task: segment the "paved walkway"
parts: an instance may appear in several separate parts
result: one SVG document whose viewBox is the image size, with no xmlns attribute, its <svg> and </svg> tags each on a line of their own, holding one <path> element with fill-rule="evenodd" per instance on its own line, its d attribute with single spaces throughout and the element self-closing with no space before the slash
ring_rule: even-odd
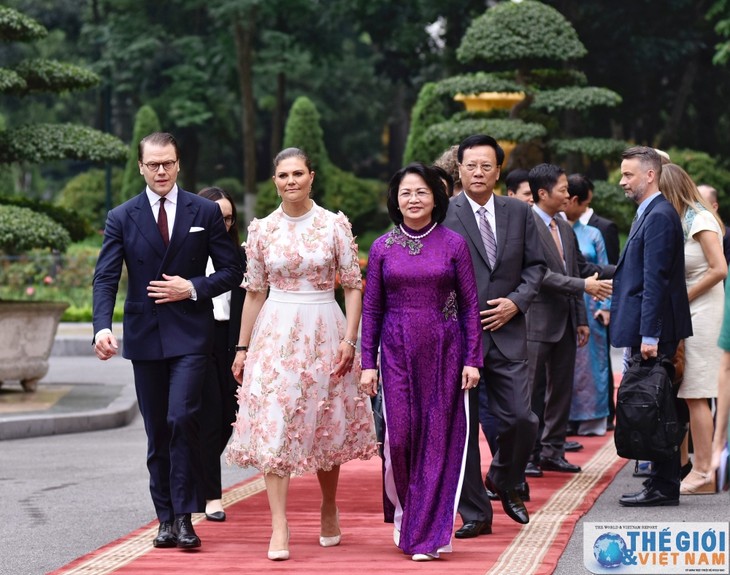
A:
<svg viewBox="0 0 730 575">
<path fill-rule="evenodd" d="M 153 519 L 147 491 L 144 463 L 144 437 L 135 397 L 131 363 L 118 356 L 104 363 L 95 358 L 91 346 L 91 324 L 61 324 L 52 355 L 49 373 L 39 384 L 39 392 L 27 395 L 17 382 L 6 382 L 0 390 L 0 440 L 16 440 L 1 443 L 0 480 L 7 505 L 0 512 L 0 540 L 4 541 L 0 574 L 44 573 L 135 529 Z M 634 465 L 627 465 L 578 524 L 555 572 L 559 575 L 586 573 L 583 563 L 583 522 L 710 521 L 728 521 L 728 493 L 683 497 L 679 507 L 625 509 L 616 504 L 620 493 L 638 490 L 641 481 L 630 476 Z M 224 485 L 229 486 L 243 479 L 241 469 L 224 467 Z M 107 429 L 99 433 L 65 434 Z M 121 326 L 114 326 L 115 334 L 121 334 Z"/>
</svg>

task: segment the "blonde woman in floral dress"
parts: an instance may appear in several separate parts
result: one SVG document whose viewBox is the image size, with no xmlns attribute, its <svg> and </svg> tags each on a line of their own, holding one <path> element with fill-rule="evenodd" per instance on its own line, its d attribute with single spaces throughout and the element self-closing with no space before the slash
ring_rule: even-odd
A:
<svg viewBox="0 0 730 575">
<path fill-rule="evenodd" d="M 299 148 L 286 148 L 275 157 L 273 179 L 282 203 L 269 217 L 251 222 L 246 247 L 248 267 L 244 282 L 247 291 L 233 372 L 239 384 L 239 411 L 226 461 L 257 468 L 264 474 L 273 526 L 268 555 L 271 560 L 289 559 L 289 529 L 285 510 L 290 476 L 316 471 L 322 495 L 319 544 L 325 548 L 339 544 L 341 537 L 336 497 L 340 465 L 355 458 L 368 459 L 377 453 L 372 413 L 368 397 L 357 389 L 360 373 L 356 344 L 362 305 L 362 283 L 356 247 L 347 218 L 342 213 L 334 214 L 316 205 L 310 196 L 314 175 L 308 158 Z M 335 277 L 338 272 L 345 296 L 346 319 L 334 298 Z"/>
</svg>

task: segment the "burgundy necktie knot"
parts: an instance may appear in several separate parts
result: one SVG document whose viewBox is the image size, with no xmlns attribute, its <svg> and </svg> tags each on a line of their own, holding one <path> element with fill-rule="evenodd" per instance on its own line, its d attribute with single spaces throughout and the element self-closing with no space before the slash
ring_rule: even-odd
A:
<svg viewBox="0 0 730 575">
<path fill-rule="evenodd" d="M 159 210 L 157 222 L 160 233 L 164 243 L 167 248 L 169 241 L 169 233 L 167 215 L 164 205 L 166 198 L 162 197 L 159 201 Z"/>
</svg>

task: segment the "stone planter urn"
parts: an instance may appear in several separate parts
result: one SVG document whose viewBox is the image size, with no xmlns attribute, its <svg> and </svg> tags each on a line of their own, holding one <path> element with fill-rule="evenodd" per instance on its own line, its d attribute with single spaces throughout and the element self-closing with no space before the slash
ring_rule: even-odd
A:
<svg viewBox="0 0 730 575">
<path fill-rule="evenodd" d="M 48 371 L 48 360 L 60 319 L 69 304 L 62 302 L 44 302 L 0 301 L 0 387 L 4 381 L 19 380 L 24 390 L 28 392 L 35 391 L 39 380 L 45 376 Z"/>
</svg>

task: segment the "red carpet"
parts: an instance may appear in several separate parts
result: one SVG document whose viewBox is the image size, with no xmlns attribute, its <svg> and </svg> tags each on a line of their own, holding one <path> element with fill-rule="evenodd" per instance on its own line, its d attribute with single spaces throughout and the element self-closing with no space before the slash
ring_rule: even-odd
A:
<svg viewBox="0 0 730 575">
<path fill-rule="evenodd" d="M 225 491 L 224 498 L 228 519 L 225 523 L 207 522 L 201 514 L 193 517 L 204 546 L 198 551 L 184 552 L 174 549 L 154 549 L 151 544 L 157 529 L 156 521 L 57 570 L 51 575 L 153 574 L 169 572 L 179 574 L 220 574 L 230 572 L 250 574 L 287 573 L 318 574 L 326 571 L 333 575 L 359 573 L 376 574 L 425 573 L 452 574 L 528 574 L 543 575 L 552 573 L 577 521 L 591 506 L 626 461 L 615 456 L 612 433 L 605 437 L 579 438 L 586 448 L 580 452 L 568 454 L 568 460 L 583 467 L 583 472 L 575 475 L 549 472 L 542 478 L 530 480 L 532 501 L 527 504 L 532 521 L 524 527 L 506 518 L 498 501 L 494 503 L 493 534 L 469 540 L 453 540 L 454 552 L 430 563 L 416 563 L 394 546 L 392 539 L 393 526 L 382 522 L 380 459 L 350 462 L 342 467 L 338 497 L 343 538 L 341 546 L 324 549 L 318 545 L 319 523 L 319 489 L 315 475 L 293 479 L 290 488 L 288 517 L 291 533 L 289 562 L 271 562 L 265 558 L 270 534 L 268 506 L 261 476 Z M 490 458 L 485 457 L 483 461 L 485 472 Z M 484 443 L 483 454 L 489 453 Z M 456 527 L 462 525 L 457 516 Z"/>
</svg>

